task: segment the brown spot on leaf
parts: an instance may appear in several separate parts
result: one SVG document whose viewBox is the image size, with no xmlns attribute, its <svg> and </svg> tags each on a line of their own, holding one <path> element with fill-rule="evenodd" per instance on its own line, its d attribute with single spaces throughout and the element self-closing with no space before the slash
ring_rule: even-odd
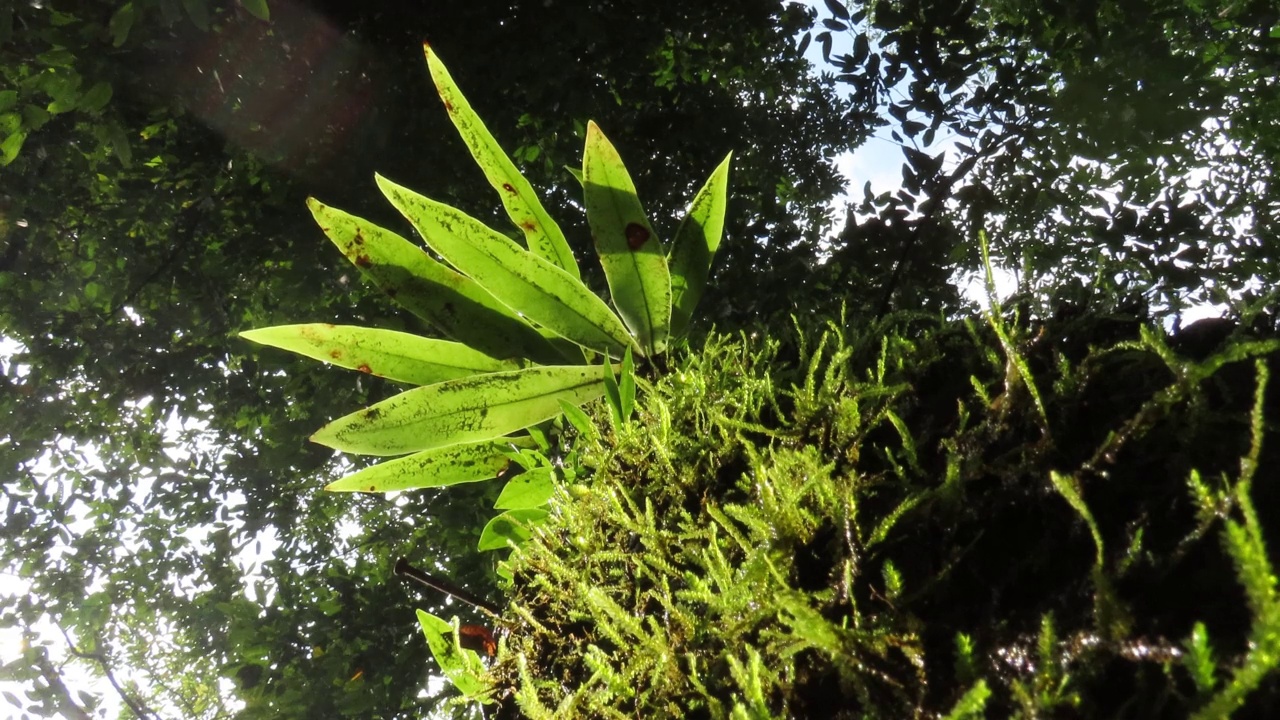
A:
<svg viewBox="0 0 1280 720">
<path fill-rule="evenodd" d="M 369 407 L 363 413 L 363 419 L 370 421 L 376 421 L 381 415 L 381 409 L 374 407 Z"/>
<path fill-rule="evenodd" d="M 329 352 L 329 355 L 332 359 L 337 360 L 341 359 L 344 353 L 339 349 L 335 348 Z"/>
<path fill-rule="evenodd" d="M 633 251 L 640 249 L 650 237 L 650 233 L 648 229 L 637 223 L 629 223 L 626 227 L 625 234 L 628 247 Z"/>
<path fill-rule="evenodd" d="M 376 492 L 376 485 L 372 485 L 370 486 L 369 487 L 369 492 Z"/>
<path fill-rule="evenodd" d="M 531 221 L 526 220 L 520 223 L 520 226 L 523 230 L 531 232 L 536 230 L 536 225 Z"/>
<path fill-rule="evenodd" d="M 502 187 L 506 191 L 510 193 L 515 194 L 516 192 L 515 188 L 509 183 L 504 183 Z"/>
<path fill-rule="evenodd" d="M 442 101 L 447 111 L 452 114 L 454 111 L 454 106 L 449 100 L 442 97 Z"/>
<path fill-rule="evenodd" d="M 355 257 L 354 262 L 358 267 L 366 269 L 372 267 L 373 264 L 371 260 L 367 255 L 360 254 Z"/>
<path fill-rule="evenodd" d="M 357 368 L 357 370 L 363 373 L 369 374 L 373 373 L 370 367 L 367 363 L 361 363 Z"/>
<path fill-rule="evenodd" d="M 471 624 L 459 626 L 459 645 L 464 648 L 476 652 L 481 652 L 492 658 L 496 652 L 496 642 L 491 632 L 483 626 Z"/>
<path fill-rule="evenodd" d="M 363 245 L 365 241 L 364 240 L 363 235 L 361 231 L 357 231 L 353 238 L 353 242 L 358 245 Z"/>
</svg>

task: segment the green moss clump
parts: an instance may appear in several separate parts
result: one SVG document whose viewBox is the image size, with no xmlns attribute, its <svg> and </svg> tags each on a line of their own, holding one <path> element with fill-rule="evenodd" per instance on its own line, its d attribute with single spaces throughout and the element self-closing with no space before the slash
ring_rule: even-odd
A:
<svg viewBox="0 0 1280 720">
<path fill-rule="evenodd" d="M 795 330 L 793 339 L 711 336 L 700 350 L 680 356 L 665 375 L 642 385 L 638 416 L 619 426 L 598 412 L 597 433 L 573 438 L 550 522 L 509 560 L 514 580 L 499 659 L 490 672 L 501 714 L 541 717 L 823 718 L 982 717 L 1216 717 L 1242 707 L 1263 713 L 1280 699 L 1272 671 L 1280 660 L 1280 603 L 1265 538 L 1276 531 L 1277 393 L 1266 386 L 1266 363 L 1280 359 L 1280 340 L 1240 341 L 1201 361 L 1179 355 L 1136 321 L 1120 334 L 1077 317 L 1068 329 L 1048 323 L 1020 331 L 1000 320 L 982 326 L 900 316 L 859 332 L 835 323 Z"/>
</svg>

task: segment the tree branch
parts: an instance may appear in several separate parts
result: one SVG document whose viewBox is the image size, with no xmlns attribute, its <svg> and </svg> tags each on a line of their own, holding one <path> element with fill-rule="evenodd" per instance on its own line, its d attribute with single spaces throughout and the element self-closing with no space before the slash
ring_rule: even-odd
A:
<svg viewBox="0 0 1280 720">
<path fill-rule="evenodd" d="M 159 716 L 142 702 L 134 697 L 124 689 L 115 676 L 111 668 L 107 657 L 100 653 L 92 653 L 81 651 L 76 646 L 63 626 L 57 625 L 66 640 L 70 653 L 77 658 L 92 660 L 97 663 L 105 676 L 122 700 L 137 717 L 144 720 L 148 718 L 158 718 Z"/>
</svg>

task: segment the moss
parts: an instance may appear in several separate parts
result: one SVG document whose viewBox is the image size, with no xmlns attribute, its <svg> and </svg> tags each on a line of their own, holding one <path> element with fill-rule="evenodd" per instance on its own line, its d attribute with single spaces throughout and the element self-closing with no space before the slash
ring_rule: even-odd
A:
<svg viewBox="0 0 1280 720">
<path fill-rule="evenodd" d="M 1104 343 L 1095 343 L 1087 318 L 1072 317 L 1069 337 L 1051 323 L 1020 329 L 1002 322 L 957 324 L 903 315 L 861 330 L 830 323 L 759 336 L 710 336 L 701 349 L 673 359 L 667 373 L 642 385 L 637 417 L 620 426 L 598 411 L 596 434 L 572 439 L 551 518 L 509 561 L 514 579 L 499 659 L 490 672 L 502 714 L 536 717 L 879 718 L 922 717 L 1210 717 L 1230 709 L 1264 716 L 1279 697 L 1272 671 L 1280 658 L 1280 608 L 1265 540 L 1276 532 L 1276 489 L 1263 478 L 1280 477 L 1274 388 L 1267 394 L 1263 359 L 1280 360 L 1280 340 L 1234 342 L 1205 360 L 1183 358 L 1135 321 L 1118 339 L 1109 323 Z"/>
</svg>

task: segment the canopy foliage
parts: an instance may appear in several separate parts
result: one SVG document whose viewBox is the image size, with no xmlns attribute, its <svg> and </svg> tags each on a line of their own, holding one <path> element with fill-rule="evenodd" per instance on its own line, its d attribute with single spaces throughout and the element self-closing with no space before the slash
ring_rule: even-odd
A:
<svg viewBox="0 0 1280 720">
<path fill-rule="evenodd" d="M 979 266 L 975 230 L 989 230 L 1000 262 L 1020 270 L 1030 309 L 1049 315 L 1052 301 L 1105 310 L 1126 296 L 1161 309 L 1234 295 L 1260 308 L 1279 275 L 1276 233 L 1277 14 L 1270 4 L 1158 0 L 1092 3 L 1089 9 L 1018 1 L 825 3 L 817 11 L 765 1 L 686 3 L 377 3 L 202 0 L 57 1 L 0 7 L 0 337 L 0 413 L 11 419 L 0 441 L 5 571 L 29 592 L 0 598 L 0 622 L 31 640 L 2 675 L 27 693 L 14 704 L 32 714 L 77 716 L 124 702 L 139 716 L 417 717 L 440 704 L 439 692 L 422 693 L 429 660 L 410 608 L 444 609 L 444 596 L 417 597 L 390 579 L 393 559 L 404 554 L 476 591 L 495 593 L 493 568 L 473 552 L 497 488 L 467 485 L 396 498 L 323 494 L 320 488 L 350 468 L 305 439 L 321 421 L 391 396 L 399 387 L 246 344 L 235 333 L 254 327 L 316 321 L 424 332 L 351 271 L 316 231 L 303 199 L 332 197 L 350 212 L 409 233 L 370 181 L 376 171 L 497 226 L 490 191 L 436 101 L 417 52 L 424 37 L 449 61 L 454 78 L 558 218 L 580 217 L 577 185 L 562 166 L 578 165 L 589 119 L 609 130 L 659 231 L 668 238 L 706 169 L 735 152 L 725 239 L 701 312 L 724 329 L 850 305 L 856 319 L 907 309 L 955 313 L 962 305 L 957 277 Z M 881 129 L 904 147 L 903 191 L 859 199 L 842 230 L 832 229 L 827 206 L 844 188 L 831 160 Z M 83 695 L 71 667 L 113 677 L 111 696 Z M 579 261 L 589 257 L 586 227 L 565 228 Z M 802 54 L 810 43 L 824 50 L 817 75 Z M 603 273 L 586 265 L 587 281 L 602 287 Z"/>
</svg>

